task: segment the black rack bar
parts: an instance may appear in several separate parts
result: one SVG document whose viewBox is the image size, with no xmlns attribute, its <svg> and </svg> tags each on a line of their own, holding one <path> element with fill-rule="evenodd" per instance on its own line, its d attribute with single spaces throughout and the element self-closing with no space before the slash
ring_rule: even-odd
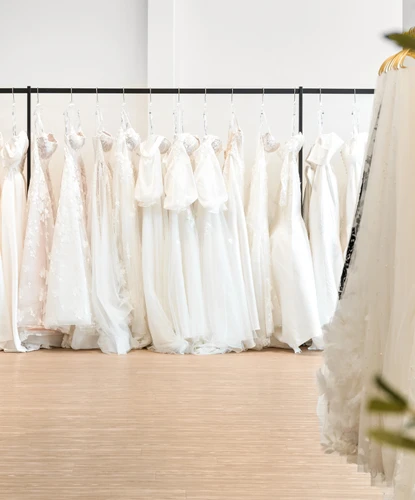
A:
<svg viewBox="0 0 415 500">
<path fill-rule="evenodd" d="M 127 94 L 150 94 L 168 94 L 197 94 L 233 94 L 288 94 L 292 95 L 293 93 L 300 94 L 300 88 L 304 94 L 334 94 L 338 95 L 345 94 L 364 94 L 369 95 L 374 93 L 374 89 L 360 88 L 301 88 L 303 87 L 290 88 L 192 88 L 98 88 L 87 87 L 83 88 L 58 88 L 38 87 L 14 88 L 0 88 L 0 94 L 5 93 L 29 93 L 56 94 L 93 94 L 122 94 L 123 92 Z"/>
<path fill-rule="evenodd" d="M 31 94 L 35 93 L 44 94 L 151 94 L 187 94 L 214 94 L 218 95 L 225 94 L 229 95 L 234 94 L 247 95 L 260 94 L 299 95 L 298 128 L 299 132 L 303 132 L 304 100 L 304 94 L 345 95 L 371 95 L 375 93 L 374 89 L 364 88 L 305 88 L 301 87 L 285 88 L 116 88 L 68 87 L 64 88 L 52 87 L 34 87 L 28 86 L 25 88 L 0 88 L 0 94 L 27 94 L 27 132 L 29 140 L 29 145 L 27 159 L 27 179 L 29 187 L 31 175 L 31 150 L 30 146 L 31 134 Z M 299 151 L 299 172 L 301 192 L 302 194 L 303 174 L 303 151 Z"/>
</svg>

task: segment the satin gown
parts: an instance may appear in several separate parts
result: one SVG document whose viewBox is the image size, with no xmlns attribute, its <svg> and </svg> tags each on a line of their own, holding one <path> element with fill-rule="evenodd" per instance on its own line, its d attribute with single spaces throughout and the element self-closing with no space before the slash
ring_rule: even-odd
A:
<svg viewBox="0 0 415 500">
<path fill-rule="evenodd" d="M 3 268 L 0 278 L 0 298 L 3 294 L 3 303 L 0 307 L 0 320 L 3 325 L 0 335 L 0 349 L 16 352 L 23 352 L 27 350 L 22 344 L 18 329 L 18 304 L 20 272 L 23 252 L 26 218 L 26 184 L 23 173 L 28 147 L 28 140 L 26 132 L 22 131 L 4 144 L 1 153 L 5 174 L 2 187 L 1 200 L 1 253 Z"/>
<path fill-rule="evenodd" d="M 197 207 L 197 226 L 200 246 L 201 266 L 204 299 L 207 313 L 207 327 L 208 331 L 203 343 L 197 347 L 196 352 L 200 354 L 212 354 L 233 351 L 238 352 L 255 346 L 255 339 L 246 305 L 245 287 L 242 279 L 240 263 L 235 259 L 235 245 L 225 217 L 226 207 L 229 197 L 217 155 L 219 140 L 214 136 L 206 135 L 200 146 L 193 155 L 194 173 L 198 196 Z"/>
<path fill-rule="evenodd" d="M 335 133 L 320 135 L 310 152 L 307 161 L 315 170 L 310 202 L 309 223 L 310 239 L 321 326 L 328 324 L 334 315 L 338 298 L 338 292 L 343 265 L 343 254 L 340 239 L 340 208 L 337 181 L 331 165 L 331 159 L 339 149 L 343 142 Z"/>
<path fill-rule="evenodd" d="M 296 352 L 300 352 L 300 346 L 312 338 L 314 348 L 322 348 L 322 332 L 319 319 L 316 288 L 310 246 L 304 221 L 301 214 L 301 195 L 297 157 L 304 143 L 303 134 L 297 134 L 280 147 L 278 152 L 282 161 L 279 202 L 279 210 L 276 224 L 271 236 L 273 281 L 278 300 L 274 310 L 274 317 L 276 321 L 276 338 L 281 342 L 288 345 Z"/>
<path fill-rule="evenodd" d="M 144 291 L 148 323 L 153 344 L 152 349 L 158 352 L 183 354 L 188 351 L 189 344 L 174 328 L 169 306 L 168 293 L 167 267 L 168 251 L 168 213 L 163 207 L 164 194 L 163 177 L 163 158 L 169 149 L 171 144 L 164 137 L 157 135 L 152 135 L 140 145 L 140 157 L 135 195 L 138 204 L 142 209 L 143 216 L 142 235 L 142 255 Z"/>
<path fill-rule="evenodd" d="M 127 114 L 123 106 L 121 125 L 115 143 L 115 165 L 113 179 L 113 188 L 117 245 L 123 274 L 125 278 L 125 287 L 128 294 L 132 309 L 131 314 L 131 329 L 134 348 L 142 348 L 147 346 L 151 343 L 151 339 L 148 328 L 146 314 L 142 272 L 141 223 L 139 209 L 134 194 L 136 178 L 132 157 L 140 147 L 140 138 L 131 125 Z"/>
</svg>

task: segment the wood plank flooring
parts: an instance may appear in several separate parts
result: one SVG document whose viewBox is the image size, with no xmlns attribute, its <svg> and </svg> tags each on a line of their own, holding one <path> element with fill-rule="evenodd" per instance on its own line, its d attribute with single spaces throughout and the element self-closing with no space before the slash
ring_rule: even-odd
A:
<svg viewBox="0 0 415 500">
<path fill-rule="evenodd" d="M 321 354 L 308 352 L 298 355 L 282 350 L 211 356 L 170 356 L 143 351 L 121 356 L 110 356 L 92 351 L 51 350 L 22 354 L 0 354 L 0 499 L 15 500 L 267 500 L 381 500 L 382 492 L 369 486 L 369 478 L 336 456 L 324 454 L 320 451 L 316 407 L 315 372 L 321 362 Z"/>
</svg>

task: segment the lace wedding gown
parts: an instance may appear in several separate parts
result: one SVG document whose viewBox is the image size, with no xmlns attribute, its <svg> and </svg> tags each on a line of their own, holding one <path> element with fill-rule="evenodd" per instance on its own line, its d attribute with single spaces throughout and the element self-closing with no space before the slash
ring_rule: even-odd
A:
<svg viewBox="0 0 415 500">
<path fill-rule="evenodd" d="M 309 224 L 311 248 L 318 301 L 320 322 L 321 326 L 327 324 L 333 316 L 336 308 L 338 297 L 338 292 L 343 264 L 343 259 L 340 238 L 340 211 L 337 182 L 330 163 L 332 158 L 343 142 L 335 133 L 320 135 L 310 152 L 307 161 L 315 170 L 310 201 Z"/>
<path fill-rule="evenodd" d="M 300 346 L 312 338 L 314 348 L 322 349 L 322 334 L 319 317 L 315 281 L 310 246 L 304 221 L 301 215 L 301 195 L 297 157 L 304 143 L 303 134 L 296 134 L 278 150 L 283 162 L 281 173 L 280 196 L 280 208 L 276 224 L 271 236 L 272 262 L 274 285 L 278 298 L 279 307 L 275 311 L 275 318 L 281 320 L 275 325 L 281 328 L 281 334 L 276 333 L 277 340 L 288 345 L 296 352 L 300 352 Z"/>
<path fill-rule="evenodd" d="M 141 223 L 134 193 L 135 185 L 135 173 L 131 157 L 140 145 L 140 137 L 132 128 L 126 112 L 123 106 L 122 113 L 122 123 L 117 136 L 115 148 L 115 167 L 113 179 L 113 187 L 115 206 L 115 223 L 117 230 L 117 237 L 118 249 L 131 305 L 133 309 L 131 315 L 131 329 L 135 347 L 140 348 L 148 346 L 151 342 L 146 317 L 142 270 Z"/>
<path fill-rule="evenodd" d="M 319 383 L 321 394 L 319 405 L 322 427 L 322 441 L 325 448 L 358 460 L 361 467 L 371 472 L 374 481 L 386 479 L 390 482 L 395 465 L 395 452 L 367 439 L 367 429 L 381 425 L 385 417 L 367 414 L 363 404 L 375 373 L 383 373 L 392 384 L 402 379 L 408 380 L 409 372 L 403 373 L 403 366 L 411 349 L 410 333 L 407 329 L 404 340 L 400 326 L 407 316 L 403 312 L 408 300 L 411 296 L 410 281 L 403 262 L 412 264 L 412 257 L 405 255 L 415 250 L 414 237 L 409 239 L 403 211 L 398 225 L 397 200 L 398 208 L 412 202 L 412 197 L 398 197 L 397 174 L 406 163 L 400 153 L 402 145 L 399 123 L 404 123 L 402 114 L 408 106 L 405 98 L 409 95 L 397 84 L 408 76 L 407 69 L 382 75 L 379 79 L 375 99 L 373 119 L 364 168 L 362 185 L 342 279 L 343 294 L 332 322 L 325 333 L 325 362 L 319 374 Z M 399 185 L 403 187 L 411 178 L 407 176 Z M 406 139 L 406 152 L 411 141 Z M 402 263 L 396 258 L 405 256 Z M 395 369 L 389 363 L 393 358 Z"/>
<path fill-rule="evenodd" d="M 188 348 L 188 342 L 175 332 L 170 314 L 168 302 L 166 265 L 168 255 L 167 238 L 168 222 L 167 213 L 163 208 L 164 191 L 163 182 L 162 157 L 168 150 L 170 146 L 168 141 L 163 136 L 151 135 L 147 140 L 141 143 L 137 182 L 135 190 L 135 197 L 143 213 L 142 236 L 142 254 L 144 291 L 148 322 L 154 349 L 159 352 L 184 354 Z"/>
<path fill-rule="evenodd" d="M 250 320 L 251 330 L 255 331 L 260 329 L 253 279 L 248 237 L 243 203 L 244 183 L 244 168 L 245 170 L 243 151 L 243 135 L 242 131 L 239 127 L 234 113 L 232 113 L 228 136 L 228 142 L 225 154 L 225 161 L 223 171 L 224 178 L 228 193 L 227 211 L 225 212 L 225 216 L 228 226 L 230 237 L 233 243 L 234 255 L 235 262 L 238 266 L 245 297 L 244 300 L 249 314 Z"/>
<path fill-rule="evenodd" d="M 261 134 L 258 139 L 255 162 L 252 171 L 249 202 L 246 219 L 248 232 L 253 277 L 260 328 L 257 333 L 256 348 L 263 348 L 270 345 L 270 338 L 274 331 L 273 308 L 271 290 L 271 266 L 270 243 L 268 212 L 268 183 L 266 153 L 264 144 L 265 136 Z"/>
<path fill-rule="evenodd" d="M 7 351 L 17 351 L 22 352 L 26 350 L 21 341 L 18 329 L 18 297 L 19 280 L 22 258 L 26 217 L 26 184 L 22 173 L 27 153 L 28 143 L 26 132 L 22 131 L 18 134 L 13 136 L 3 147 L 1 152 L 5 174 L 2 187 L 1 208 L 1 252 L 3 268 L 3 287 L 0 282 L 0 296 L 3 300 L 1 315 L 0 321 L 3 327 L 0 332 L 0 349 Z"/>
<path fill-rule="evenodd" d="M 341 154 L 344 165 L 346 169 L 347 178 L 346 193 L 343 210 L 343 215 L 341 225 L 341 240 L 343 252 L 347 251 L 347 246 L 351 235 L 351 231 L 355 215 L 357 202 L 361 184 L 363 171 L 365 149 L 367 140 L 367 133 L 359 133 L 355 129 L 351 138 L 348 142 L 344 144 L 341 150 Z"/>
<path fill-rule="evenodd" d="M 28 195 L 26 232 L 24 242 L 19 289 L 19 305 L 18 322 L 21 339 L 27 349 L 36 349 L 40 347 L 60 346 L 63 334 L 44 329 L 44 320 L 47 292 L 49 265 L 52 247 L 56 209 L 54 199 L 49 170 L 49 163 L 57 148 L 58 144 L 53 135 L 44 132 L 41 116 L 41 107 L 37 105 L 34 114 L 33 166 Z"/>
<path fill-rule="evenodd" d="M 96 111 L 97 121 L 97 134 L 93 139 L 95 154 L 95 164 L 92 181 L 90 200 L 91 261 L 92 266 L 91 291 L 91 299 L 93 315 L 98 336 L 97 344 L 102 351 L 106 353 L 126 354 L 135 345 L 129 327 L 131 307 L 126 292 L 119 259 L 116 237 L 115 227 L 111 168 L 108 160 L 108 156 L 113 146 L 113 137 L 102 129 L 102 116 L 98 107 Z"/>
<path fill-rule="evenodd" d="M 198 145 L 198 141 L 195 137 L 185 133 L 179 133 L 176 137 L 165 160 L 166 170 L 164 179 L 165 191 L 164 207 L 168 212 L 169 227 L 168 231 L 167 286 L 167 294 L 170 313 L 175 331 L 178 336 L 192 344 L 199 342 L 204 338 L 206 333 L 205 306 L 203 298 L 200 268 L 199 248 L 198 237 L 192 205 L 197 200 L 197 193 L 191 161 L 189 155 Z"/>
<path fill-rule="evenodd" d="M 59 329 L 70 334 L 63 342 L 63 346 L 70 346 L 73 327 L 90 328 L 93 323 L 90 292 L 91 288 L 91 276 L 90 249 L 87 236 L 86 195 L 85 169 L 81 154 L 81 150 L 85 142 L 85 137 L 81 129 L 79 113 L 72 103 L 64 113 L 65 125 L 65 138 L 64 153 L 65 157 L 56 219 L 51 252 L 44 322 L 45 327 L 51 329 Z"/>
<path fill-rule="evenodd" d="M 198 346 L 196 352 L 200 354 L 210 354 L 234 351 L 238 352 L 255 346 L 254 336 L 247 307 L 244 284 L 242 279 L 240 265 L 235 258 L 235 243 L 231 237 L 224 214 L 226 210 L 225 204 L 229 198 L 217 154 L 219 139 L 208 134 L 203 140 L 200 146 L 193 155 L 194 173 L 198 195 L 197 208 L 197 223 L 200 245 L 200 249 L 203 290 L 207 313 L 207 323 L 208 333 L 205 337 L 203 345 Z"/>
</svg>

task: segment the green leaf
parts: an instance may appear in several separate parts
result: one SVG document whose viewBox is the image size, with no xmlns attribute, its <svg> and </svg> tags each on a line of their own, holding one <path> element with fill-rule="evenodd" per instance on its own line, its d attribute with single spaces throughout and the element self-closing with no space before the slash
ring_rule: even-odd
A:
<svg viewBox="0 0 415 500">
<path fill-rule="evenodd" d="M 415 451 L 415 440 L 407 437 L 404 435 L 384 430 L 385 429 L 374 429 L 369 432 L 369 436 L 373 439 L 382 443 L 387 444 L 395 448 L 400 448 L 407 449 Z"/>
<path fill-rule="evenodd" d="M 415 39 L 413 36 L 403 33 L 393 33 L 391 34 L 385 35 L 386 37 L 387 38 L 393 41 L 402 48 L 407 49 L 415 50 Z"/>
<path fill-rule="evenodd" d="M 382 390 L 384 392 L 394 401 L 402 405 L 402 407 L 406 408 L 408 407 L 408 403 L 407 399 L 394 389 L 379 375 L 378 374 L 375 378 L 375 382 L 378 388 Z"/>
<path fill-rule="evenodd" d="M 369 401 L 367 407 L 368 411 L 372 412 L 387 413 L 400 413 L 405 412 L 407 406 L 400 402 L 392 401 L 387 401 L 379 399 L 373 399 Z"/>
</svg>

